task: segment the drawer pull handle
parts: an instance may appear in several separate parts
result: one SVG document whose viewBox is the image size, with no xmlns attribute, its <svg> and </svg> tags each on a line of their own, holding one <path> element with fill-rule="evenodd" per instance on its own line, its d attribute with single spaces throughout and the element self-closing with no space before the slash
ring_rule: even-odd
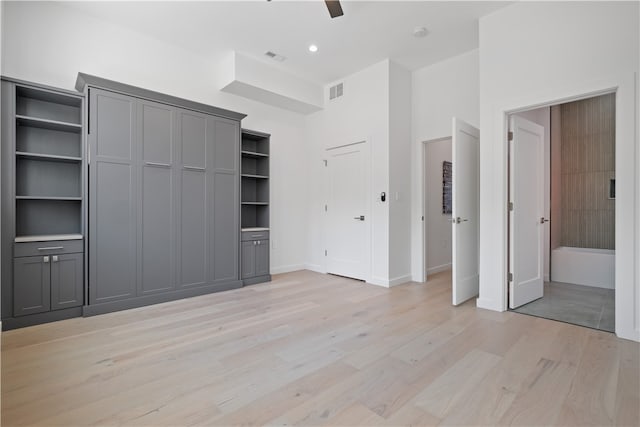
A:
<svg viewBox="0 0 640 427">
<path fill-rule="evenodd" d="M 153 166 L 169 168 L 172 166 L 170 164 L 154 162 L 145 162 L 145 165 L 149 166 Z"/>
<path fill-rule="evenodd" d="M 55 250 L 60 250 L 65 248 L 62 246 L 54 246 L 52 247 L 45 247 L 37 248 L 38 251 Z"/>
<path fill-rule="evenodd" d="M 260 234 L 255 234 L 250 237 L 257 238 L 263 236 Z"/>
<path fill-rule="evenodd" d="M 204 171 L 207 170 L 203 167 L 189 166 L 183 165 L 183 169 L 187 170 L 200 171 Z"/>
</svg>

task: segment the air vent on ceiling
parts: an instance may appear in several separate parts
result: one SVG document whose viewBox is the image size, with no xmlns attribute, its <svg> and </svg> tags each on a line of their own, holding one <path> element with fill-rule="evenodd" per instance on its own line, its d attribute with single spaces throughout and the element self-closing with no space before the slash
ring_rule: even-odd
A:
<svg viewBox="0 0 640 427">
<path fill-rule="evenodd" d="M 279 62 L 283 62 L 286 58 L 283 56 L 278 54 L 271 51 L 268 51 L 264 54 L 268 57 Z"/>
<path fill-rule="evenodd" d="M 329 88 L 329 99 L 332 100 L 339 97 L 343 96 L 343 83 L 340 83 Z"/>
</svg>

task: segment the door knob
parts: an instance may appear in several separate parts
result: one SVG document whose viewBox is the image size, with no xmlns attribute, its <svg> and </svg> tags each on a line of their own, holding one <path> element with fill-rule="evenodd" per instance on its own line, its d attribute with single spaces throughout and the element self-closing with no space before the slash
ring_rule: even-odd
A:
<svg viewBox="0 0 640 427">
<path fill-rule="evenodd" d="M 457 217 L 455 220 L 455 223 L 460 224 L 462 222 L 466 222 L 469 220 L 467 219 L 462 219 L 461 217 Z"/>
<path fill-rule="evenodd" d="M 540 219 L 540 224 L 545 224 L 543 223 L 549 222 L 549 219 L 544 219 L 546 218 L 542 217 Z"/>
<path fill-rule="evenodd" d="M 359 216 L 353 218 L 360 221 L 364 221 L 365 220 L 365 216 L 363 215 L 361 215 Z"/>
</svg>

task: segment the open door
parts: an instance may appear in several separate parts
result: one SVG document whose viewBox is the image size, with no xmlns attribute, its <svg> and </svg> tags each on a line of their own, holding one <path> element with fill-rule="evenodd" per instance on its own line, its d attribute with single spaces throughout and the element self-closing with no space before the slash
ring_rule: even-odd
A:
<svg viewBox="0 0 640 427">
<path fill-rule="evenodd" d="M 479 291 L 479 157 L 479 130 L 472 126 L 454 117 L 453 122 L 452 145 L 452 299 L 453 305 L 458 305 L 477 295 Z"/>
<path fill-rule="evenodd" d="M 510 211 L 509 220 L 509 304 L 511 310 L 543 296 L 544 242 L 544 224 L 547 220 L 544 215 L 544 127 L 517 116 L 510 117 L 509 166 L 510 181 L 509 188 Z"/>
</svg>

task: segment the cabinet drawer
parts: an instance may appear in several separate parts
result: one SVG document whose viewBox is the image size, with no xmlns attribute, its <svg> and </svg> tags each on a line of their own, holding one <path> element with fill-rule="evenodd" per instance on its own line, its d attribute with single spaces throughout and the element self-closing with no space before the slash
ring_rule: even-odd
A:
<svg viewBox="0 0 640 427">
<path fill-rule="evenodd" d="M 14 257 L 20 257 L 46 255 L 83 252 L 83 240 L 63 240 L 61 241 L 46 241 L 34 242 L 14 243 Z"/>
<path fill-rule="evenodd" d="M 243 231 L 242 234 L 242 241 L 261 240 L 269 239 L 269 231 Z"/>
</svg>

